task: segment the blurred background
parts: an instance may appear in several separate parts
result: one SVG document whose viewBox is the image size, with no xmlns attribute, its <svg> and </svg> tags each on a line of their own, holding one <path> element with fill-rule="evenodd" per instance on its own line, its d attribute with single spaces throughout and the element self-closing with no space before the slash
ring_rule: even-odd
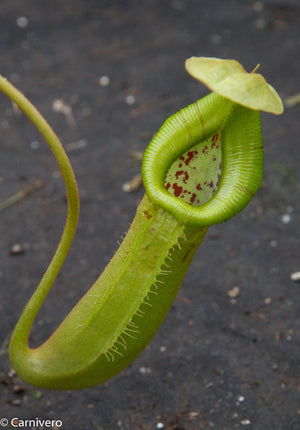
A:
<svg viewBox="0 0 300 430">
<path fill-rule="evenodd" d="M 249 72 L 259 63 L 259 70 L 277 90 L 285 103 L 285 112 L 282 116 L 262 115 L 265 156 L 264 180 L 259 192 L 243 212 L 225 224 L 211 227 L 195 258 L 169 314 L 154 340 L 133 364 L 114 379 L 94 388 L 76 392 L 57 392 L 37 389 L 21 382 L 11 369 L 7 351 L 9 338 L 23 308 L 39 281 L 56 248 L 65 221 L 66 205 L 64 185 L 52 154 L 32 125 L 5 96 L 0 96 L 1 163 L 0 180 L 0 316 L 0 417 L 26 419 L 37 418 L 62 420 L 64 429 L 85 430 L 147 430 L 158 429 L 179 430 L 214 429 L 296 430 L 300 428 L 300 336 L 299 231 L 300 215 L 299 182 L 300 4 L 298 0 L 185 0 L 113 0 L 109 1 L 75 0 L 2 0 L 0 4 L 0 73 L 25 93 L 47 119 L 61 139 L 75 171 L 81 198 L 81 214 L 77 235 L 65 266 L 40 313 L 31 335 L 32 346 L 44 341 L 99 275 L 118 247 L 118 242 L 127 230 L 144 191 L 137 178 L 128 193 L 123 186 L 140 172 L 140 157 L 150 139 L 169 115 L 207 94 L 208 90 L 184 71 L 184 60 L 192 55 L 237 59 Z"/>
</svg>

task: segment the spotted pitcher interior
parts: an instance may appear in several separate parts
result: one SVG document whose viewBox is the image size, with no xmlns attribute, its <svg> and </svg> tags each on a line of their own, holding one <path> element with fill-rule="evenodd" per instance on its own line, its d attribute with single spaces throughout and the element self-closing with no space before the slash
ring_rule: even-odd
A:
<svg viewBox="0 0 300 430">
<path fill-rule="evenodd" d="M 188 151 L 180 156 L 171 166 L 167 173 L 165 181 L 165 186 L 168 192 L 188 203 L 193 206 L 198 206 L 202 205 L 212 198 L 217 189 L 220 180 L 222 167 L 221 136 L 221 132 L 196 145 Z"/>
</svg>

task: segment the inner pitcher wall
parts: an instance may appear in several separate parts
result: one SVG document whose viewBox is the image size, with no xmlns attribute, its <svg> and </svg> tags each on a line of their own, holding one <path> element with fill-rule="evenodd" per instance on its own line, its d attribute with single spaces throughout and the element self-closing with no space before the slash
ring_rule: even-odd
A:
<svg viewBox="0 0 300 430">
<path fill-rule="evenodd" d="M 171 166 L 167 173 L 165 181 L 165 186 L 169 193 L 193 206 L 199 206 L 210 200 L 217 189 L 220 180 L 222 167 L 221 133 L 219 133 L 196 145 L 188 151 L 180 156 Z"/>
</svg>

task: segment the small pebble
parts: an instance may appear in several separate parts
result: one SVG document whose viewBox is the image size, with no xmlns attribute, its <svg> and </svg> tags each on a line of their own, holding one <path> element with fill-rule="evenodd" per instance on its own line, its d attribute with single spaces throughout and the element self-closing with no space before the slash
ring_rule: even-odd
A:
<svg viewBox="0 0 300 430">
<path fill-rule="evenodd" d="M 164 424 L 162 422 L 158 422 L 156 426 L 156 428 L 160 430 L 163 429 L 164 429 Z"/>
<path fill-rule="evenodd" d="M 65 147 L 68 152 L 76 151 L 77 150 L 84 149 L 87 145 L 88 141 L 84 138 L 77 141 L 72 142 L 66 145 Z"/>
<path fill-rule="evenodd" d="M 131 106 L 131 105 L 135 104 L 136 100 L 135 96 L 131 94 L 130 94 L 126 96 L 125 100 L 126 104 Z"/>
<path fill-rule="evenodd" d="M 248 419 L 245 419 L 241 421 L 241 424 L 245 426 L 248 425 L 252 424 L 250 423 L 252 422 Z"/>
<path fill-rule="evenodd" d="M 16 371 L 15 370 L 11 368 L 8 373 L 8 377 L 10 378 L 14 378 L 12 377 L 16 376 Z"/>
<path fill-rule="evenodd" d="M 165 352 L 166 351 L 166 347 L 164 346 L 160 346 L 160 352 Z"/>
<path fill-rule="evenodd" d="M 209 388 L 209 389 L 213 387 L 214 387 L 214 383 L 212 382 L 208 382 L 205 386 L 205 388 Z"/>
<path fill-rule="evenodd" d="M 23 16 L 19 17 L 18 17 L 16 21 L 18 27 L 22 28 L 26 28 L 28 26 L 29 22 L 28 18 Z"/>
<path fill-rule="evenodd" d="M 149 374 L 151 374 L 151 369 L 143 366 L 139 368 L 139 372 L 144 375 Z"/>
<path fill-rule="evenodd" d="M 36 150 L 39 149 L 40 145 L 41 144 L 37 141 L 32 141 L 30 144 L 30 146 L 32 150 Z"/>
<path fill-rule="evenodd" d="M 230 298 L 234 298 L 238 297 L 239 293 L 240 295 L 240 291 L 239 287 L 236 286 L 234 287 L 230 290 L 227 293 Z"/>
<path fill-rule="evenodd" d="M 123 184 L 122 189 L 126 193 L 135 191 L 139 189 L 142 185 L 143 181 L 142 179 L 142 175 L 140 173 L 136 175 L 132 178 L 132 179 Z"/>
<path fill-rule="evenodd" d="M 191 411 L 192 412 L 188 412 L 188 418 L 191 420 L 195 420 L 197 418 L 201 417 L 201 414 L 199 412 L 195 412 Z"/>
<path fill-rule="evenodd" d="M 272 240 L 270 243 L 270 246 L 273 247 L 277 247 L 278 243 L 276 240 Z"/>
<path fill-rule="evenodd" d="M 65 115 L 67 121 L 72 128 L 76 126 L 75 120 L 73 114 L 72 108 L 71 105 L 67 105 L 62 99 L 55 99 L 52 104 L 52 107 L 53 111 L 60 113 L 61 113 L 64 115 Z"/>
<path fill-rule="evenodd" d="M 99 85 L 103 87 L 107 87 L 110 83 L 110 79 L 109 77 L 104 75 L 105 76 L 101 76 L 99 79 Z"/>
<path fill-rule="evenodd" d="M 24 247 L 20 244 L 17 243 L 13 245 L 10 250 L 10 254 L 13 255 L 20 255 L 24 253 L 25 251 Z"/>
<path fill-rule="evenodd" d="M 293 95 L 288 97 L 284 100 L 284 103 L 286 107 L 293 107 L 299 104 L 300 102 L 300 93 L 297 93 Z"/>
<path fill-rule="evenodd" d="M 300 282 L 300 271 L 296 272 L 291 273 L 290 278 L 292 281 L 296 282 Z"/>
<path fill-rule="evenodd" d="M 287 224 L 291 222 L 291 215 L 288 213 L 284 214 L 280 217 L 280 219 L 283 224 Z"/>
<path fill-rule="evenodd" d="M 17 384 L 13 386 L 13 389 L 14 393 L 19 394 L 23 394 L 26 390 L 25 386 L 21 385 L 17 385 Z"/>
</svg>

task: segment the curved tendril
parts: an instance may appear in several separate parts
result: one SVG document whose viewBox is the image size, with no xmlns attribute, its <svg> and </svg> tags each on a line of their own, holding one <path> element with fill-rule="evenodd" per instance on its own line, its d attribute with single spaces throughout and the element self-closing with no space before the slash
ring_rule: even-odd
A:
<svg viewBox="0 0 300 430">
<path fill-rule="evenodd" d="M 67 217 L 62 236 L 56 251 L 38 287 L 26 307 L 16 327 L 12 338 L 11 345 L 17 345 L 25 350 L 27 349 L 27 342 L 31 327 L 38 311 L 41 305 L 48 293 L 60 270 L 67 255 L 76 231 L 77 224 L 79 213 L 79 200 L 77 184 L 74 173 L 69 160 L 58 138 L 52 129 L 36 108 L 31 103 L 28 99 L 2 76 L 0 76 L 0 90 L 10 98 L 26 115 L 34 124 L 46 141 L 55 157 L 60 169 L 65 183 L 68 203 L 68 210 Z"/>
</svg>

